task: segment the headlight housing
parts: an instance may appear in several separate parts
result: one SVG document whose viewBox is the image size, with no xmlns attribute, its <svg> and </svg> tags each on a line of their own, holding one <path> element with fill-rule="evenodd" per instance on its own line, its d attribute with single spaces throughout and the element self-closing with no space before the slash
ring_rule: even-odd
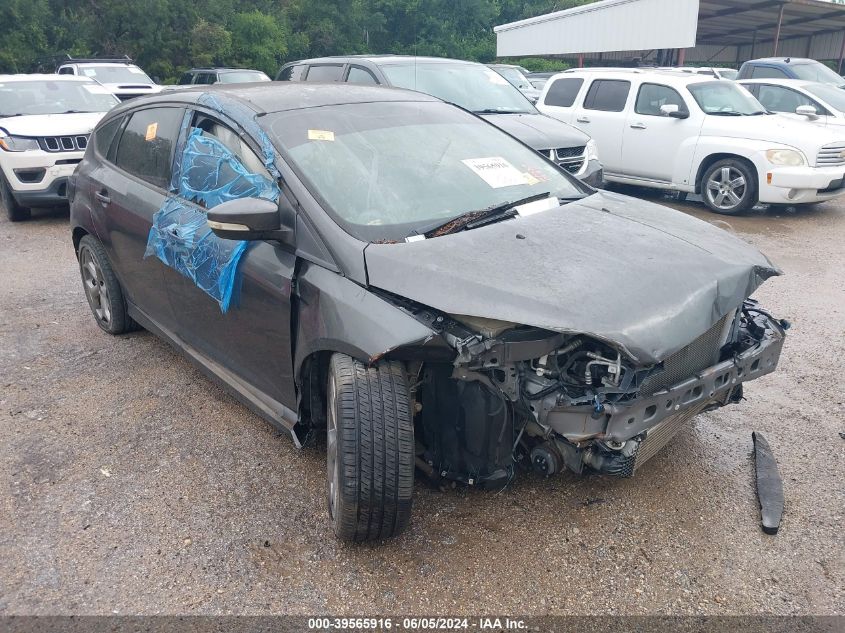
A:
<svg viewBox="0 0 845 633">
<path fill-rule="evenodd" d="M 805 156 L 799 151 L 788 149 L 771 149 L 766 152 L 766 157 L 769 162 L 774 165 L 785 166 L 803 166 L 807 164 Z"/>
<path fill-rule="evenodd" d="M 586 148 L 586 161 L 595 160 L 599 160 L 599 156 L 598 151 L 597 144 L 594 139 L 590 139 L 587 143 Z"/>
<path fill-rule="evenodd" d="M 0 130 L 0 149 L 11 152 L 20 152 L 40 149 L 37 139 L 25 137 L 10 135 Z"/>
</svg>

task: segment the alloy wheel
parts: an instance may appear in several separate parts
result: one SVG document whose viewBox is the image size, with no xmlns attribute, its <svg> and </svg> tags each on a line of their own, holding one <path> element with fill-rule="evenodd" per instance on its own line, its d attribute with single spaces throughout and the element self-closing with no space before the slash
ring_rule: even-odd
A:
<svg viewBox="0 0 845 633">
<path fill-rule="evenodd" d="M 721 210 L 730 211 L 740 206 L 747 191 L 747 183 L 744 175 L 735 167 L 724 166 L 711 173 L 706 185 L 706 190 L 705 194 L 712 205 Z"/>
<path fill-rule="evenodd" d="M 328 492 L 328 502 L 330 515 L 333 519 L 336 514 L 339 490 L 339 468 L 337 434 L 336 401 L 336 385 L 334 376 L 330 374 L 327 398 L 327 470 Z"/>
<path fill-rule="evenodd" d="M 92 251 L 84 247 L 81 254 L 81 265 L 84 287 L 90 305 L 97 319 L 106 325 L 110 325 L 111 319 L 110 301 L 108 289 L 101 269 Z"/>
</svg>

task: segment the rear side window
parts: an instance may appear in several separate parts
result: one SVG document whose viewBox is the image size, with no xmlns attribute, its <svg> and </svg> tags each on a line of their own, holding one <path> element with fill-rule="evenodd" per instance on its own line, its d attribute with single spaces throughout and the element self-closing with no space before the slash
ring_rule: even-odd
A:
<svg viewBox="0 0 845 633">
<path fill-rule="evenodd" d="M 349 83 L 372 85 L 376 85 L 378 83 L 373 75 L 367 70 L 363 68 L 355 66 L 352 66 L 349 71 L 347 81 Z"/>
<path fill-rule="evenodd" d="M 751 78 L 787 78 L 788 76 L 785 72 L 777 68 L 768 66 L 754 66 L 752 69 Z"/>
<path fill-rule="evenodd" d="M 173 149 L 180 130 L 184 110 L 180 108 L 150 108 L 133 113 L 121 136 L 115 156 L 115 164 L 130 174 L 146 181 L 155 186 L 165 189 L 169 188 Z"/>
<path fill-rule="evenodd" d="M 189 72 L 185 72 L 182 76 L 179 81 L 179 85 L 190 85 L 193 77 L 193 74 Z"/>
<path fill-rule="evenodd" d="M 311 66 L 305 79 L 310 82 L 327 82 L 340 81 L 342 76 L 343 66 L 341 65 L 318 65 L 314 66 Z"/>
<path fill-rule="evenodd" d="M 277 78 L 278 81 L 299 81 L 303 80 L 305 70 L 308 66 L 300 64 L 301 65 L 294 65 L 286 67 L 282 70 Z"/>
<path fill-rule="evenodd" d="M 583 78 L 564 78 L 555 80 L 549 88 L 544 100 L 545 105 L 561 107 L 571 107 L 574 103 L 577 96 L 584 82 Z"/>
<path fill-rule="evenodd" d="M 63 67 L 59 69 L 58 74 L 69 75 L 73 75 L 74 71 L 72 67 Z"/>
<path fill-rule="evenodd" d="M 584 105 L 584 109 L 614 112 L 623 112 L 631 86 L 630 81 L 616 80 L 602 80 L 600 79 L 593 82 L 585 98 Z"/>
<path fill-rule="evenodd" d="M 116 135 L 123 121 L 123 117 L 118 117 L 113 120 L 100 127 L 96 132 L 94 141 L 96 150 L 100 156 L 109 158 L 109 150 Z"/>
<path fill-rule="evenodd" d="M 664 105 L 677 105 L 680 112 L 688 112 L 688 108 L 679 93 L 672 88 L 664 85 L 646 83 L 641 86 L 638 94 L 635 109 L 636 114 L 656 116 L 662 116 L 660 108 Z"/>
</svg>

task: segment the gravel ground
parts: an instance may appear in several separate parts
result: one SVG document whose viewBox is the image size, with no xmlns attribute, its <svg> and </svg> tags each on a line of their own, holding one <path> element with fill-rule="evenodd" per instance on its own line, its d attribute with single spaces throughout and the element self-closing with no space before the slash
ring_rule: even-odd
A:
<svg viewBox="0 0 845 633">
<path fill-rule="evenodd" d="M 777 372 L 747 385 L 745 403 L 700 416 L 632 479 L 525 476 L 499 494 L 463 489 L 440 492 L 417 481 L 413 524 L 405 535 L 380 545 L 350 546 L 334 541 L 326 519 L 324 451 L 315 447 L 298 452 L 290 441 L 216 387 L 164 343 L 144 332 L 114 339 L 99 331 L 88 311 L 71 245 L 66 212 L 39 212 L 31 222 L 13 225 L 0 218 L 0 443 L 0 614 L 481 614 L 843 614 L 845 479 L 845 390 L 842 382 L 845 342 L 845 203 L 828 203 L 790 213 L 781 210 L 725 221 L 693 203 L 675 207 L 729 228 L 767 253 L 787 274 L 766 283 L 756 295 L 770 310 L 794 322 Z M 751 430 L 763 431 L 776 454 L 784 481 L 787 508 L 779 535 L 763 535 L 754 488 Z"/>
</svg>

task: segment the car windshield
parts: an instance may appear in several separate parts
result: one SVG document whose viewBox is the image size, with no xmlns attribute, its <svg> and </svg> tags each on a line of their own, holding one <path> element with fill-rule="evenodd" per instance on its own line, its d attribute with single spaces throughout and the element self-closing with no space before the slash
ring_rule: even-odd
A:
<svg viewBox="0 0 845 633">
<path fill-rule="evenodd" d="M 738 76 L 738 71 L 731 69 L 720 68 L 718 71 L 719 75 L 724 79 L 732 80 L 736 80 Z"/>
<path fill-rule="evenodd" d="M 837 85 L 841 85 L 845 84 L 845 80 L 839 75 L 828 67 L 818 61 L 813 63 L 791 64 L 789 67 L 799 79 Z"/>
<path fill-rule="evenodd" d="M 152 79 L 138 67 L 129 65 L 93 65 L 89 66 L 80 66 L 80 75 L 91 78 L 103 84 L 130 83 L 153 84 Z"/>
<path fill-rule="evenodd" d="M 690 84 L 687 88 L 699 106 L 707 115 L 737 116 L 765 114 L 766 110 L 749 92 L 732 82 L 718 81 Z"/>
<path fill-rule="evenodd" d="M 384 65 L 381 68 L 392 86 L 423 92 L 477 113 L 529 113 L 533 114 L 537 112 L 528 100 L 501 75 L 492 69 L 481 65 L 466 63 L 431 63 L 410 61 L 405 63 Z"/>
<path fill-rule="evenodd" d="M 497 72 L 501 75 L 513 85 L 518 88 L 521 87 L 525 87 L 530 84 L 524 74 L 514 67 L 506 67 L 498 66 L 493 68 Z"/>
<path fill-rule="evenodd" d="M 845 113 L 845 90 L 829 84 L 820 84 L 806 85 L 805 88 L 808 92 L 821 99 L 834 109 Z"/>
<path fill-rule="evenodd" d="M 263 82 L 270 81 L 270 79 L 265 73 L 258 71 L 239 71 L 235 72 L 220 72 L 218 83 L 222 83 L 226 84 L 235 83 Z"/>
<path fill-rule="evenodd" d="M 106 112 L 120 102 L 103 87 L 93 82 L 74 80 L 34 80 L 30 81 L 0 82 L 0 117 L 24 115 L 58 114 L 73 112 Z"/>
<path fill-rule="evenodd" d="M 365 241 L 401 240 L 416 230 L 440 221 L 444 222 L 470 212 L 546 193 L 558 198 L 581 198 L 589 191 L 550 162 L 490 124 L 448 104 L 437 102 L 383 102 L 337 105 L 276 113 L 261 117 L 261 123 L 300 176 L 338 224 L 354 236 Z"/>
</svg>

